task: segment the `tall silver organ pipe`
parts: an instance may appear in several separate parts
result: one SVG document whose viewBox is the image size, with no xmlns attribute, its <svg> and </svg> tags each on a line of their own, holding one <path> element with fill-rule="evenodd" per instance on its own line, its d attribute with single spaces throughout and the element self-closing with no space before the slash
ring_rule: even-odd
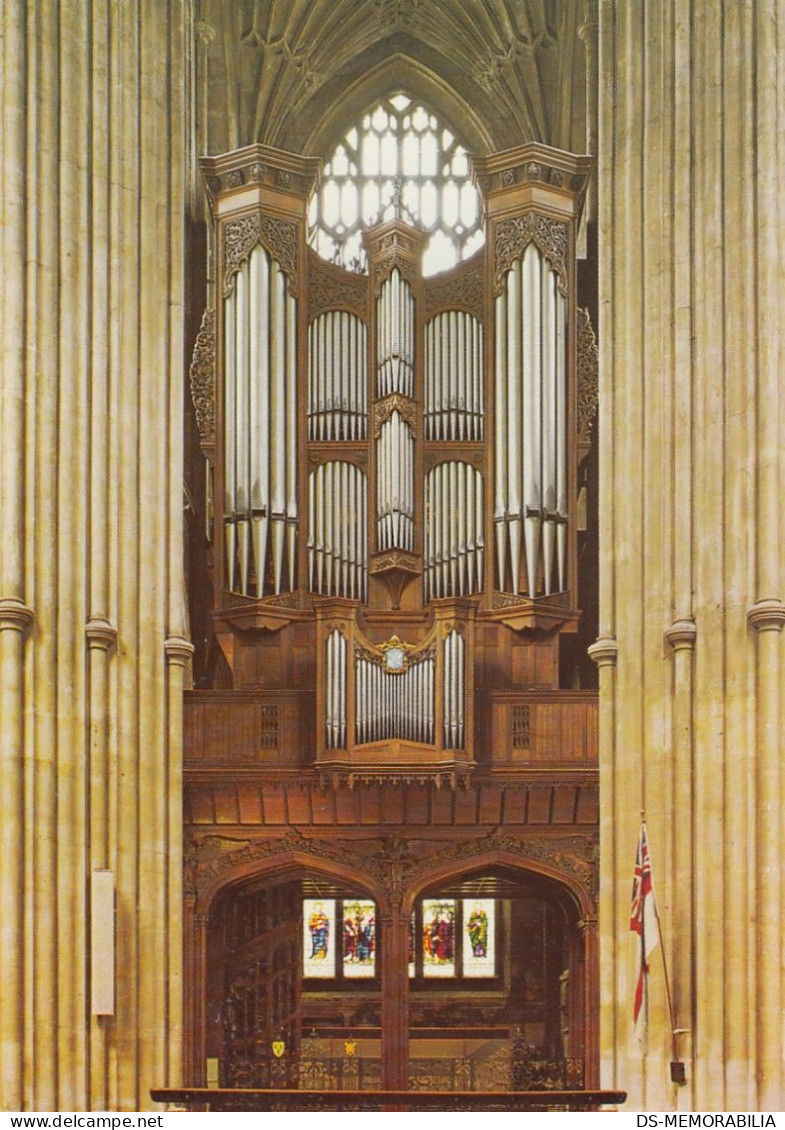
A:
<svg viewBox="0 0 785 1130">
<path fill-rule="evenodd" d="M 382 284 L 377 300 L 377 397 L 381 399 L 396 392 L 413 399 L 414 392 L 414 301 L 410 287 L 396 266 Z"/>
<path fill-rule="evenodd" d="M 367 599 L 367 529 L 368 495 L 366 474 L 353 464 L 343 460 L 322 464 L 309 475 L 309 510 L 308 543 L 309 585 L 311 591 L 320 594 L 363 600 Z"/>
<path fill-rule="evenodd" d="M 466 462 L 451 461 L 438 464 L 425 478 L 424 583 L 426 600 L 444 597 L 464 596 L 481 590 L 483 586 L 484 545 L 483 501 L 483 481 L 481 472 Z"/>
<path fill-rule="evenodd" d="M 310 441 L 361 441 L 367 439 L 368 399 L 367 374 L 367 327 L 356 315 L 343 311 L 327 311 L 314 320 L 309 329 L 308 429 Z"/>
<path fill-rule="evenodd" d="M 381 427 L 377 443 L 376 479 L 377 491 L 377 542 L 379 550 L 397 548 L 412 551 L 414 544 L 414 440 L 410 426 L 395 409 Z"/>
<path fill-rule="evenodd" d="M 496 535 L 496 579 L 499 589 L 530 597 L 566 589 L 567 519 L 566 369 L 566 299 L 561 291 L 559 276 L 532 242 L 505 276 L 503 293 L 495 301 L 495 461 L 494 520 Z"/>
<path fill-rule="evenodd" d="M 484 437 L 483 356 L 483 326 L 477 318 L 463 311 L 447 311 L 436 316 L 425 326 L 425 399 L 424 412 L 425 438 L 430 441 L 454 441 L 481 442 Z"/>
<path fill-rule="evenodd" d="M 297 474 L 296 300 L 288 292 L 287 275 L 262 247 L 258 245 L 235 273 L 231 291 L 224 300 L 224 508 L 227 588 L 247 596 L 259 597 L 296 588 Z"/>
<path fill-rule="evenodd" d="M 333 630 L 328 637 L 326 643 L 327 674 L 326 685 L 326 723 L 325 744 L 328 749 L 346 749 L 347 738 L 347 639 L 337 630 Z"/>
<path fill-rule="evenodd" d="M 357 744 L 396 739 L 430 744 L 434 743 L 435 689 L 435 657 L 431 650 L 423 657 L 410 663 L 403 671 L 393 673 L 386 671 L 379 661 L 369 658 L 359 648 L 355 658 L 355 740 Z"/>
<path fill-rule="evenodd" d="M 465 642 L 462 635 L 453 629 L 445 639 L 443 653 L 443 744 L 446 749 L 464 749 Z"/>
</svg>

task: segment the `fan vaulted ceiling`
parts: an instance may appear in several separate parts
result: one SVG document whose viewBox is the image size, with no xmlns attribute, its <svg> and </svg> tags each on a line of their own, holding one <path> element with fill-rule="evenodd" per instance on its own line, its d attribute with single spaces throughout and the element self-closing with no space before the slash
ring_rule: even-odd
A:
<svg viewBox="0 0 785 1130">
<path fill-rule="evenodd" d="M 376 96 L 403 90 L 426 100 L 458 129 L 471 152 L 484 153 L 534 140 L 577 152 L 587 151 L 585 34 L 596 0 L 201 0 L 197 7 L 200 152 L 217 154 L 254 142 L 322 156 L 348 122 L 357 117 Z"/>
</svg>

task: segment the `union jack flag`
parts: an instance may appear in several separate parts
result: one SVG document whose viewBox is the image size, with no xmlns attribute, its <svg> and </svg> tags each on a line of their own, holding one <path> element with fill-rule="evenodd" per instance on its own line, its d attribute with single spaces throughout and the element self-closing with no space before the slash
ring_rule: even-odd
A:
<svg viewBox="0 0 785 1130">
<path fill-rule="evenodd" d="M 630 916 L 630 930 L 638 935 L 640 939 L 638 954 L 638 971 L 634 1001 L 634 1022 L 636 1025 L 642 1007 L 647 976 L 649 971 L 648 958 L 657 943 L 656 912 L 654 901 L 651 864 L 645 823 L 642 823 L 637 851 L 632 893 Z"/>
</svg>

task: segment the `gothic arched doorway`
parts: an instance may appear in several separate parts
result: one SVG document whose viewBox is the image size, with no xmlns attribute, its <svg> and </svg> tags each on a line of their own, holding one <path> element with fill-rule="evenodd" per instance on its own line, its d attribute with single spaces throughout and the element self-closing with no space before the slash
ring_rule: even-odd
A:
<svg viewBox="0 0 785 1130">
<path fill-rule="evenodd" d="M 207 896 L 190 937 L 194 985 L 201 988 L 194 1014 L 193 1081 L 233 1086 L 373 1090 L 390 1085 L 432 1090 L 496 1090 L 577 1087 L 591 1083 L 596 1052 L 590 1030 L 586 970 L 592 961 L 582 893 L 554 877 L 496 857 L 465 861 L 424 873 L 392 914 L 386 892 L 359 874 L 323 869 L 310 858 L 248 863 Z"/>
</svg>

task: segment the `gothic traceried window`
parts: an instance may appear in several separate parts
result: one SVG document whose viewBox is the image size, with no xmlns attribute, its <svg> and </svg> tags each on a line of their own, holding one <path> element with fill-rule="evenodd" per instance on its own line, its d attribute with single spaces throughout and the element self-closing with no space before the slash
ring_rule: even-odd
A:
<svg viewBox="0 0 785 1130">
<path fill-rule="evenodd" d="M 468 154 L 455 135 L 428 107 L 401 93 L 377 103 L 340 139 L 324 168 L 319 189 L 313 198 L 309 217 L 311 246 L 324 258 L 353 269 L 367 270 L 361 231 L 398 213 L 430 234 L 423 258 L 423 274 L 427 277 L 447 269 L 473 254 L 484 242 L 481 200 L 469 177 Z"/>
</svg>

